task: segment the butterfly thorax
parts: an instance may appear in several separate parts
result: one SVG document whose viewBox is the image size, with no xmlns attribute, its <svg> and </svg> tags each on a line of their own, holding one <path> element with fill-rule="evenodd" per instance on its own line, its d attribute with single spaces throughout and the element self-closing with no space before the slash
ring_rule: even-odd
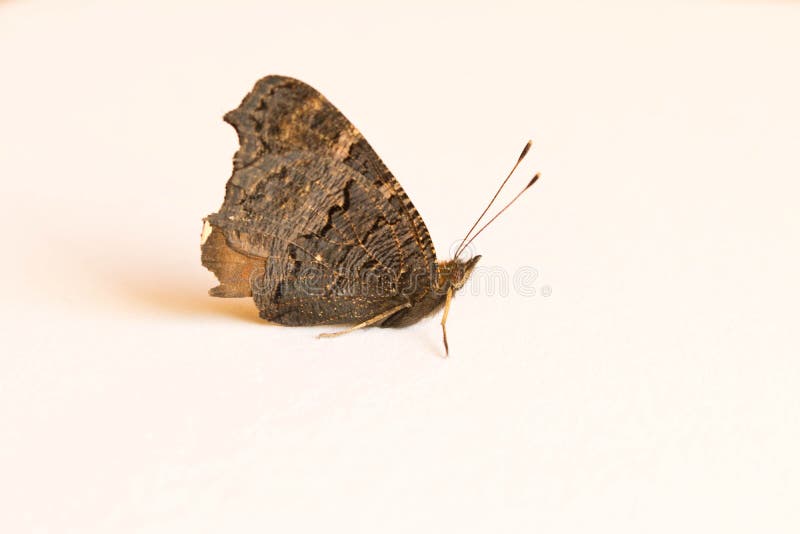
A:
<svg viewBox="0 0 800 534">
<path fill-rule="evenodd" d="M 411 307 L 400 311 L 380 324 L 384 327 L 401 327 L 413 324 L 423 318 L 439 311 L 445 304 L 448 292 L 456 292 L 464 286 L 481 256 L 476 256 L 468 260 L 453 259 L 436 262 L 436 272 L 429 287 L 418 287 L 409 295 Z"/>
</svg>

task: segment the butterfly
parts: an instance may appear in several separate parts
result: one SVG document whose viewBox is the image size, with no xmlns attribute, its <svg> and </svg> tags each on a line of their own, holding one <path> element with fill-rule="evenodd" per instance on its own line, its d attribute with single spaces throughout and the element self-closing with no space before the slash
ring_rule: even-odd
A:
<svg viewBox="0 0 800 534">
<path fill-rule="evenodd" d="M 405 327 L 444 308 L 441 324 L 446 355 L 449 351 L 445 326 L 452 296 L 466 284 L 481 256 L 459 259 L 472 233 L 531 146 L 529 141 L 497 193 L 462 241 L 453 259 L 439 261 L 426 225 L 397 180 L 350 121 L 314 88 L 294 78 L 272 75 L 260 79 L 238 107 L 223 118 L 236 129 L 240 143 L 221 209 L 205 218 L 201 238 L 201 261 L 220 281 L 208 294 L 217 297 L 252 297 L 262 319 L 283 325 L 296 326 L 342 324 L 351 327 L 322 337 L 336 336 L 368 326 Z M 538 173 L 507 207 L 537 180 Z"/>
</svg>

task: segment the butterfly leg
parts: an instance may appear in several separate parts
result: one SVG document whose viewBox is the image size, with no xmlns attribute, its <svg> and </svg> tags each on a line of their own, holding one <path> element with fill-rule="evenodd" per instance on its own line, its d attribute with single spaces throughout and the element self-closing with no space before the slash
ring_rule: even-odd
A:
<svg viewBox="0 0 800 534">
<path fill-rule="evenodd" d="M 449 356 L 449 349 L 447 340 L 446 329 L 446 323 L 453 294 L 453 289 L 448 287 L 446 298 L 443 315 L 442 316 L 441 323 L 443 335 L 443 340 L 446 352 L 445 356 Z"/>
<path fill-rule="evenodd" d="M 403 309 L 411 307 L 412 306 L 408 301 L 389 310 L 356 325 L 341 331 L 328 333 L 323 333 L 318 335 L 319 338 L 337 337 L 371 325 L 377 323 L 386 318 Z"/>
</svg>

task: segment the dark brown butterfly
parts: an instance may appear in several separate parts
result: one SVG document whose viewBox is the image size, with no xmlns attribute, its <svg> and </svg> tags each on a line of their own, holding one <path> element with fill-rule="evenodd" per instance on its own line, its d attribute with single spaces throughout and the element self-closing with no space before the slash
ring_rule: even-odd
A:
<svg viewBox="0 0 800 534">
<path fill-rule="evenodd" d="M 427 227 L 402 188 L 356 128 L 320 93 L 297 79 L 269 75 L 259 81 L 238 107 L 223 118 L 236 129 L 240 142 L 222 208 L 205 219 L 201 240 L 203 265 L 215 274 L 221 284 L 208 292 L 215 297 L 253 297 L 263 319 L 289 326 L 336 324 L 354 325 L 349 329 L 323 336 L 340 335 L 366 326 L 399 327 L 410 325 L 444 307 L 442 325 L 445 348 L 448 352 L 445 324 L 453 293 L 463 287 L 481 256 L 462 261 L 458 256 L 469 245 L 467 239 L 490 207 L 497 193 L 465 237 L 452 260 L 438 261 Z M 520 156 L 513 171 L 530 148 L 530 141 Z M 523 191 L 535 182 L 537 174 Z"/>
</svg>

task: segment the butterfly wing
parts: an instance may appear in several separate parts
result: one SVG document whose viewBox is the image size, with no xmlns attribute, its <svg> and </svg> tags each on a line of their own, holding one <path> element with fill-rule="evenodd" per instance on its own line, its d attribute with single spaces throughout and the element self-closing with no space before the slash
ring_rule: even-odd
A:
<svg viewBox="0 0 800 534">
<path fill-rule="evenodd" d="M 310 86 L 292 78 L 269 76 L 259 81 L 237 109 L 226 114 L 224 119 L 235 127 L 241 144 L 234 158 L 234 172 L 226 187 L 226 198 L 219 212 L 207 217 L 210 233 L 204 232 L 202 263 L 217 276 L 221 284 L 210 293 L 219 296 L 253 296 L 263 318 L 287 325 L 359 323 L 428 292 L 436 272 L 436 253 L 424 223 L 404 191 L 359 132 L 330 102 Z"/>
</svg>

